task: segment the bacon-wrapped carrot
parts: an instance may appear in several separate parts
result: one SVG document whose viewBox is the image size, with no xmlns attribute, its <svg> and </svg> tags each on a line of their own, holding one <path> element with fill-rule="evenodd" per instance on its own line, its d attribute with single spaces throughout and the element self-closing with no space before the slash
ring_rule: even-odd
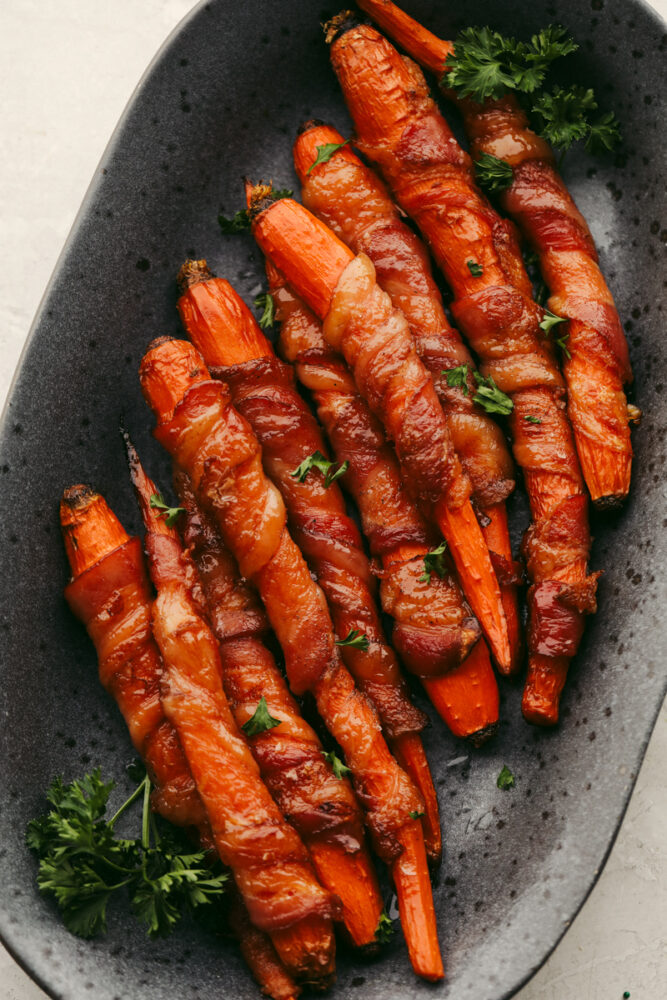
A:
<svg viewBox="0 0 667 1000">
<path fill-rule="evenodd" d="M 374 265 L 364 253 L 355 257 L 327 226 L 292 199 L 273 200 L 270 189 L 260 184 L 253 192 L 250 213 L 253 233 L 260 247 L 285 276 L 290 285 L 323 322 L 325 340 L 346 357 L 360 392 L 382 421 L 389 438 L 394 442 L 406 481 L 425 511 L 436 521 L 448 543 L 466 597 L 481 624 L 497 661 L 507 670 L 511 659 L 507 625 L 497 579 L 484 538 L 470 503 L 470 484 L 454 451 L 445 419 L 429 374 L 416 353 L 407 322 L 375 280 Z"/>
<path fill-rule="evenodd" d="M 235 407 L 248 421 L 261 444 L 264 470 L 281 492 L 288 514 L 290 530 L 325 593 L 339 641 L 356 634 L 366 648 L 347 645 L 341 647 L 342 658 L 358 684 L 374 704 L 391 748 L 400 755 L 400 744 L 405 744 L 414 765 L 406 768 L 423 795 L 427 811 L 425 829 L 429 854 L 437 861 L 442 850 L 437 798 L 419 734 L 426 724 L 426 716 L 413 705 L 395 654 L 386 640 L 375 601 L 375 584 L 357 527 L 347 513 L 340 488 L 314 470 L 302 476 L 294 473 L 315 454 L 325 455 L 326 447 L 320 427 L 294 385 L 292 369 L 277 359 L 270 344 L 247 307 L 228 282 L 213 275 L 203 261 L 186 261 L 179 274 L 181 296 L 177 305 L 186 330 L 211 371 L 229 386 Z M 443 672 L 459 664 L 479 635 L 473 619 L 461 621 L 455 643 L 450 642 L 440 664 L 429 663 L 426 668 Z"/>
<path fill-rule="evenodd" d="M 512 656 L 507 673 L 514 673 L 519 668 L 521 647 L 516 583 L 504 501 L 514 488 L 514 467 L 503 432 L 475 400 L 474 365 L 470 353 L 447 320 L 440 292 L 432 277 L 427 251 L 421 241 L 402 219 L 387 190 L 373 170 L 361 162 L 334 128 L 313 120 L 302 127 L 293 147 L 294 165 L 302 187 L 302 202 L 356 253 L 366 253 L 375 267 L 378 284 L 388 293 L 394 305 L 403 312 L 412 333 L 418 355 L 430 373 L 444 411 L 454 447 L 472 486 L 471 498 L 482 515 L 482 527 L 500 581 Z M 324 162 L 316 164 L 319 148 L 331 144 L 341 146 Z M 465 373 L 452 384 L 450 372 L 462 368 Z"/>
<path fill-rule="evenodd" d="M 99 654 L 101 682 L 118 703 L 130 731 L 136 749 L 142 756 L 154 788 L 151 806 L 167 820 L 196 831 L 203 847 L 214 848 L 210 825 L 175 730 L 163 713 L 159 693 L 162 663 L 150 629 L 151 603 L 139 540 L 129 537 L 102 497 L 87 486 L 78 485 L 65 490 L 60 511 L 65 546 L 73 577 L 65 593 L 73 612 L 84 622 Z M 301 992 L 280 961 L 268 936 L 253 926 L 236 890 L 229 890 L 233 898 L 229 925 L 262 992 L 276 1000 L 291 1000 Z"/>
<path fill-rule="evenodd" d="M 462 114 L 474 160 L 487 153 L 512 166 L 512 182 L 499 195 L 500 205 L 516 222 L 539 257 L 542 275 L 552 294 L 546 305 L 553 313 L 570 321 L 562 329 L 568 345 L 563 367 L 568 393 L 568 411 L 583 475 L 595 506 L 603 508 L 619 505 L 629 492 L 632 453 L 628 421 L 638 419 L 638 409 L 628 406 L 622 386 L 632 380 L 627 344 L 613 299 L 600 270 L 595 246 L 590 230 L 559 175 L 549 145 L 530 129 L 527 118 L 515 97 L 509 93 L 499 99 L 478 103 L 468 98 L 455 100 Z M 359 6 L 413 57 L 441 77 L 455 46 L 433 35 L 388 0 L 360 0 Z"/>
<path fill-rule="evenodd" d="M 254 592 L 238 576 L 238 571 L 209 516 L 200 508 L 185 472 L 175 468 L 174 483 L 184 512 L 179 525 L 188 553 L 199 571 L 209 618 L 219 642 L 224 690 L 239 727 L 247 726 L 262 697 L 269 716 L 281 724 L 246 737 L 263 778 L 285 817 L 293 824 L 309 851 L 321 884 L 340 897 L 344 924 L 354 945 L 373 951 L 383 904 L 373 866 L 365 845 L 359 808 L 347 778 L 335 776 L 316 734 L 302 717 L 273 658 L 261 639 L 269 624 Z"/>
<path fill-rule="evenodd" d="M 154 434 L 189 475 L 198 499 L 213 513 L 224 540 L 236 558 L 242 575 L 256 584 L 285 655 L 288 676 L 294 693 L 312 692 L 321 717 L 342 750 L 366 813 L 366 820 L 378 853 L 390 864 L 396 887 L 404 932 L 414 970 L 427 979 L 440 979 L 443 973 L 421 823 L 410 815 L 424 811 L 421 796 L 391 755 L 381 733 L 376 714 L 340 660 L 324 596 L 313 581 L 304 560 L 287 531 L 285 509 L 279 493 L 263 474 L 259 445 L 245 420 L 232 408 L 229 390 L 222 382 L 211 380 L 202 358 L 190 343 L 163 338 L 150 346 L 140 368 L 142 389 L 159 422 Z"/>
<path fill-rule="evenodd" d="M 378 164 L 402 208 L 416 220 L 453 290 L 452 312 L 482 363 L 482 373 L 513 400 L 510 421 L 516 462 L 523 468 L 534 521 L 524 544 L 530 580 L 529 670 L 523 701 L 524 716 L 531 722 L 554 725 L 569 661 L 576 651 L 583 629 L 583 614 L 595 610 L 596 575 L 587 576 L 587 561 L 590 548 L 587 507 L 575 448 L 565 410 L 563 382 L 552 353 L 538 337 L 542 311 L 531 299 L 532 292 L 511 223 L 501 220 L 473 184 L 470 157 L 460 148 L 429 94 L 420 69 L 400 55 L 373 27 L 355 25 L 337 36 L 334 25 L 331 57 L 358 132 L 357 144 Z M 466 264 L 470 259 L 479 264 L 474 275 Z"/>
<path fill-rule="evenodd" d="M 426 523 L 404 488 L 395 454 L 385 438 L 380 424 L 360 395 L 344 360 L 325 343 L 320 322 L 287 286 L 283 275 L 267 260 L 267 272 L 280 326 L 279 344 L 282 355 L 294 364 L 298 379 L 309 389 L 337 460 L 349 464 L 346 483 L 358 505 L 362 525 L 372 556 L 381 563 L 380 593 L 383 610 L 394 617 L 393 641 L 405 661 L 414 660 L 413 671 L 424 674 L 419 665 L 430 657 L 441 658 L 441 647 L 449 645 L 451 627 L 456 627 L 465 609 L 449 573 L 431 572 L 426 579 L 424 557 L 438 547 L 439 539 Z M 475 744 L 483 743 L 496 729 L 498 717 L 498 690 L 485 643 L 480 642 L 461 666 L 439 677 L 422 676 L 426 690 L 445 722 L 457 736 L 470 738 Z"/>
</svg>

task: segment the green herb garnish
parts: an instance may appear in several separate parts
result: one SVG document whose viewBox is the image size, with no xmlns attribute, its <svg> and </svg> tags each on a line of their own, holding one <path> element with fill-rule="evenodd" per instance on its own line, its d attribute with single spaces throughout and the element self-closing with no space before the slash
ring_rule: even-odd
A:
<svg viewBox="0 0 667 1000">
<path fill-rule="evenodd" d="M 504 765 L 497 778 L 496 784 L 499 789 L 507 790 L 515 785 L 515 781 L 514 776 L 508 767 Z"/>
<path fill-rule="evenodd" d="M 51 810 L 28 824 L 26 843 L 40 859 L 37 880 L 41 893 L 54 898 L 69 931 L 86 939 L 106 931 L 106 911 L 109 900 L 124 890 L 128 892 L 133 912 L 146 926 L 149 937 L 170 934 L 185 912 L 191 911 L 221 895 L 227 875 L 206 868 L 204 852 L 183 851 L 173 831 L 159 832 L 150 808 L 151 783 L 146 775 L 110 820 L 104 819 L 109 796 L 116 783 L 102 781 L 100 770 L 96 770 L 67 785 L 57 777 L 45 794 Z M 141 838 L 117 838 L 113 828 L 119 818 L 140 798 L 143 804 Z"/>
<path fill-rule="evenodd" d="M 441 375 L 445 375 L 448 386 L 454 388 L 458 386 L 466 397 L 469 393 L 469 389 L 467 381 L 468 375 L 468 364 L 463 364 L 451 369 L 441 371 Z"/>
<path fill-rule="evenodd" d="M 280 725 L 282 721 L 271 717 L 265 697 L 262 696 L 252 717 L 245 722 L 242 727 L 245 734 L 250 738 L 257 736 L 263 732 L 268 731 Z"/>
<path fill-rule="evenodd" d="M 474 277 L 480 277 L 483 273 L 483 267 L 478 263 L 472 260 L 467 260 L 466 264 L 470 273 Z"/>
<path fill-rule="evenodd" d="M 524 420 L 532 424 L 541 424 L 542 422 L 540 419 L 532 415 L 526 415 L 525 417 L 524 415 Z"/>
<path fill-rule="evenodd" d="M 383 944 L 387 943 L 391 940 L 394 933 L 394 927 L 393 922 L 384 910 L 379 919 L 378 925 L 375 932 L 375 940 Z"/>
<path fill-rule="evenodd" d="M 366 634 L 351 628 L 348 634 L 343 640 L 335 640 L 335 644 L 339 646 L 344 646 L 361 649 L 363 651 L 367 651 L 370 644 L 369 640 Z"/>
<path fill-rule="evenodd" d="M 345 775 L 351 773 L 351 769 L 344 764 L 336 754 L 334 751 L 328 752 L 322 750 L 321 752 L 324 757 L 332 767 L 334 775 L 337 779 L 342 780 Z"/>
<path fill-rule="evenodd" d="M 423 582 L 430 583 L 430 578 L 432 573 L 436 573 L 440 578 L 444 578 L 447 573 L 447 567 L 444 558 L 444 554 L 447 548 L 447 544 L 444 540 L 438 547 L 426 553 L 423 559 L 424 572 L 419 576 L 418 581 Z"/>
<path fill-rule="evenodd" d="M 486 191 L 490 193 L 506 189 L 513 183 L 513 169 L 507 162 L 488 153 L 481 153 L 479 157 L 474 163 L 476 180 Z"/>
<path fill-rule="evenodd" d="M 221 214 L 217 217 L 221 230 L 224 235 L 233 235 L 250 230 L 251 224 L 250 217 L 247 208 L 236 212 L 232 218 L 228 218 Z M 276 189 L 272 191 L 272 196 L 274 200 L 291 197 L 294 192 L 289 189 Z"/>
<path fill-rule="evenodd" d="M 307 171 L 307 175 L 318 165 L 328 162 L 334 153 L 350 142 L 349 138 L 340 143 L 328 143 L 316 146 L 317 154 L 316 158 Z"/>
<path fill-rule="evenodd" d="M 261 329 L 266 329 L 272 326 L 274 322 L 275 309 L 275 305 L 273 297 L 268 291 L 255 297 L 254 302 L 255 307 L 263 310 L 260 318 L 257 322 Z"/>
<path fill-rule="evenodd" d="M 593 90 L 575 85 L 566 90 L 556 85 L 551 92 L 539 95 L 531 109 L 538 121 L 540 134 L 550 143 L 564 152 L 575 142 L 584 141 L 588 152 L 599 152 L 613 149 L 620 140 L 619 124 L 612 111 L 595 118 L 591 114 L 599 108 Z"/>
<path fill-rule="evenodd" d="M 426 814 L 422 811 L 416 810 L 409 812 L 409 817 L 414 820 L 416 820 L 423 817 Z"/>
<path fill-rule="evenodd" d="M 167 505 L 161 493 L 156 493 L 151 495 L 149 503 L 151 508 L 158 510 L 165 515 L 165 521 L 168 527 L 172 527 L 180 515 L 185 512 L 185 508 L 181 507 L 171 507 Z"/>
<path fill-rule="evenodd" d="M 346 472 L 350 463 L 346 460 L 336 467 L 337 463 L 326 459 L 318 449 L 313 454 L 309 456 L 291 473 L 292 477 L 297 478 L 299 482 L 304 482 L 309 472 L 314 468 L 318 470 L 323 474 L 325 488 L 328 488 L 332 483 Z"/>
<path fill-rule="evenodd" d="M 477 389 L 473 400 L 483 407 L 488 414 L 510 415 L 514 407 L 512 399 L 498 388 L 492 376 L 483 377 L 479 372 L 473 372 L 473 376 L 477 384 Z"/>
</svg>

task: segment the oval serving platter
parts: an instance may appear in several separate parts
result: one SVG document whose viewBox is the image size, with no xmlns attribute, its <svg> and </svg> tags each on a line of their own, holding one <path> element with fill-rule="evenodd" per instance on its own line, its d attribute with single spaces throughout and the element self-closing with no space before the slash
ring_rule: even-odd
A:
<svg viewBox="0 0 667 1000">
<path fill-rule="evenodd" d="M 349 123 L 326 53 L 319 21 L 336 10 L 303 0 L 200 4 L 171 37 L 148 70 L 105 153 L 37 316 L 9 400 L 2 429 L 0 550 L 5 554 L 1 606 L 3 779 L 0 794 L 3 889 L 2 938 L 19 962 L 54 998 L 111 1000 L 230 997 L 252 1000 L 259 994 L 232 946 L 191 924 L 171 938 L 153 943 L 121 911 L 112 910 L 107 937 L 86 943 L 67 934 L 55 911 L 35 890 L 35 862 L 22 843 L 26 822 L 43 808 L 43 792 L 55 774 L 74 778 L 97 764 L 120 783 L 133 752 L 119 714 L 98 684 L 94 651 L 61 597 L 67 571 L 58 530 L 57 505 L 63 486 L 80 480 L 96 484 L 128 527 L 139 530 L 117 430 L 121 412 L 154 476 L 167 483 L 168 463 L 150 436 L 152 420 L 140 394 L 136 369 L 147 343 L 158 334 L 179 332 L 174 277 L 185 256 L 203 256 L 250 301 L 262 287 L 263 263 L 249 236 L 221 238 L 216 215 L 233 213 L 242 204 L 241 174 L 294 187 L 290 145 L 300 121 L 318 115 L 348 134 Z M 643 421 L 636 433 L 633 492 L 624 512 L 595 520 L 593 568 L 604 568 L 598 615 L 592 619 L 564 694 L 561 725 L 554 731 L 535 731 L 522 722 L 519 685 L 502 684 L 501 728 L 495 741 L 477 753 L 458 742 L 436 721 L 425 737 L 440 797 L 447 857 L 434 889 L 448 979 L 435 989 L 413 977 L 400 932 L 378 962 L 368 965 L 341 952 L 332 1000 L 404 1000 L 423 997 L 494 1000 L 510 996 L 540 965 L 562 936 L 596 880 L 620 824 L 664 691 L 667 644 L 660 632 L 666 597 L 667 536 L 664 531 L 665 343 L 661 322 L 659 101 L 664 30 L 655 14 L 637 0 L 581 0 L 561 6 L 557 0 L 451 0 L 450 4 L 410 0 L 405 8 L 445 38 L 467 24 L 486 24 L 523 36 L 550 22 L 562 21 L 582 45 L 569 62 L 578 81 L 594 84 L 604 106 L 616 109 L 626 138 L 623 155 L 608 163 L 569 153 L 564 175 L 591 226 L 627 329 Z M 500 791 L 495 782 L 503 763 L 517 776 L 514 790 Z M 519 498 L 514 511 L 517 527 L 526 519 Z"/>
</svg>

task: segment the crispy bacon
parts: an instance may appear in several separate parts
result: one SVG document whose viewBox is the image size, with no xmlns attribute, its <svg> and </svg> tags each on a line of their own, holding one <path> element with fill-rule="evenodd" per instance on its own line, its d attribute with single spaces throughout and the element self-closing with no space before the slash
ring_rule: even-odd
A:
<svg viewBox="0 0 667 1000">
<path fill-rule="evenodd" d="M 142 755 L 154 788 L 151 797 L 152 807 L 166 819 L 191 829 L 202 847 L 215 852 L 211 828 L 176 732 L 165 716 L 158 696 L 162 665 L 150 628 L 150 595 L 139 540 L 129 538 L 102 498 L 86 487 L 66 489 L 60 509 L 65 544 L 75 577 L 66 589 L 66 597 L 74 613 L 84 622 L 98 650 L 104 650 L 105 686 L 118 701 L 138 752 Z M 252 925 L 241 899 L 235 893 L 231 929 L 254 976 L 272 1000 L 291 1000 L 302 992 L 279 960 L 269 936 Z"/>
<path fill-rule="evenodd" d="M 405 59 L 372 27 L 356 25 L 338 36 L 332 46 L 332 59 L 356 127 L 358 145 L 380 169 L 402 208 L 417 222 L 454 292 L 453 314 L 482 363 L 482 374 L 491 375 L 501 390 L 512 396 L 514 407 L 510 421 L 516 461 L 524 467 L 534 522 L 535 545 L 550 529 L 551 518 L 558 517 L 560 506 L 572 497 L 582 497 L 583 485 L 565 409 L 563 383 L 552 352 L 538 337 L 541 309 L 532 301 L 530 283 L 524 269 L 512 224 L 500 219 L 473 184 L 470 157 L 460 148 L 434 103 L 417 66 Z M 557 720 L 556 684 L 542 695 L 539 680 L 549 674 L 549 666 L 540 652 L 536 628 L 530 627 L 531 662 L 523 706 L 526 717 L 549 725 Z M 563 638 L 562 656 L 553 655 L 553 667 L 561 679 L 580 627 L 571 626 L 572 637 Z M 571 584 L 586 580 L 586 554 L 562 571 L 561 580 Z M 579 507 L 578 537 L 587 537 L 585 500 Z M 482 267 L 482 273 L 474 277 L 466 264 L 471 258 Z M 538 585 L 547 581 L 535 576 L 531 581 Z"/>
</svg>

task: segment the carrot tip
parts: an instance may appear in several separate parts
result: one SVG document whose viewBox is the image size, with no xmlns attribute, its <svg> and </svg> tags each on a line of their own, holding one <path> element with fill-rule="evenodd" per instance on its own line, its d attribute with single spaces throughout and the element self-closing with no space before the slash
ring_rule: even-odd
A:
<svg viewBox="0 0 667 1000">
<path fill-rule="evenodd" d="M 185 294 L 189 288 L 197 284 L 205 282 L 213 278 L 214 274 L 209 268 L 205 259 L 193 260 L 195 259 L 186 259 L 179 271 L 176 279 L 180 295 Z"/>
<path fill-rule="evenodd" d="M 354 11 L 348 9 L 342 11 L 324 24 L 325 42 L 330 45 L 345 33 L 350 30 L 359 26 L 362 22 L 360 18 L 356 15 Z"/>
<path fill-rule="evenodd" d="M 593 505 L 596 510 L 603 511 L 616 510 L 621 508 L 627 499 L 628 493 L 622 493 L 620 494 L 611 494 L 593 499 Z"/>
<path fill-rule="evenodd" d="M 473 733 L 466 737 L 467 741 L 476 749 L 482 746 L 494 737 L 497 732 L 499 726 L 499 722 L 494 722 Z"/>
</svg>

